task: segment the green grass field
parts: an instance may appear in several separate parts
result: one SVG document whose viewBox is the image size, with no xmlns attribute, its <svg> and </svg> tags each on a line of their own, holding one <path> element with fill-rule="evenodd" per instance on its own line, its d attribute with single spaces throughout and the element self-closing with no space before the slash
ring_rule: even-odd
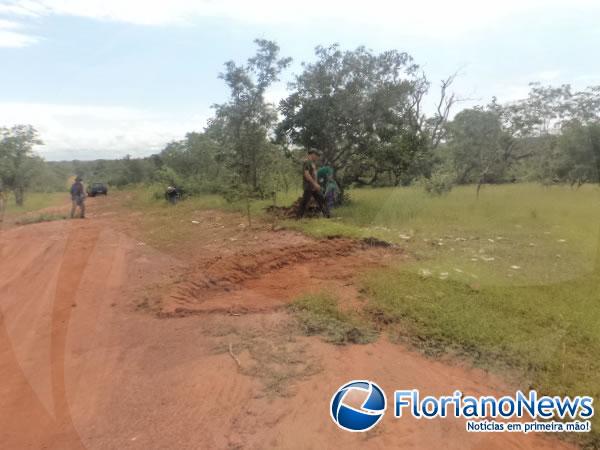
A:
<svg viewBox="0 0 600 450">
<path fill-rule="evenodd" d="M 25 197 L 25 201 L 23 206 L 16 206 L 13 194 L 7 195 L 7 204 L 5 213 L 8 215 L 18 215 L 24 213 L 31 212 L 50 207 L 60 206 L 70 199 L 67 193 L 27 193 Z"/>
<path fill-rule="evenodd" d="M 361 237 L 372 236 L 402 245 L 416 258 L 410 269 L 433 276 L 483 284 L 544 284 L 579 277 L 593 271 L 598 257 L 598 245 L 600 233 L 600 189 L 595 186 L 585 186 L 578 190 L 561 187 L 546 187 L 524 184 L 486 187 L 477 201 L 473 187 L 461 187 L 442 197 L 430 197 L 419 188 L 377 189 L 352 190 L 352 203 L 335 211 L 335 218 L 330 221 L 323 219 L 284 222 L 285 226 L 319 237 L 338 235 Z"/>
</svg>

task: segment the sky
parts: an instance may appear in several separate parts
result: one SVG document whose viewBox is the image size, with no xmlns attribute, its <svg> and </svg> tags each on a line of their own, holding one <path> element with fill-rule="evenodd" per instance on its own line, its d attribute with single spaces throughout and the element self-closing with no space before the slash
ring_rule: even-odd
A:
<svg viewBox="0 0 600 450">
<path fill-rule="evenodd" d="M 505 0 L 501 1 L 447 0 L 394 1 L 378 0 L 306 0 L 295 2 L 268 0 L 0 0 L 0 127 L 26 123 L 36 126 L 44 143 L 35 150 L 48 160 L 94 159 L 145 156 L 158 152 L 170 141 L 183 138 L 189 131 L 202 131 L 212 112 L 211 105 L 228 100 L 228 90 L 218 75 L 228 59 L 241 63 L 254 54 L 254 38 L 274 39 L 281 48 L 281 55 L 294 58 L 292 66 L 269 92 L 268 99 L 275 102 L 286 95 L 287 84 L 301 69 L 301 63 L 314 60 L 314 46 L 338 43 L 346 50 L 363 45 L 377 52 L 392 49 L 409 52 L 434 83 L 427 101 L 432 112 L 438 81 L 459 70 L 453 89 L 464 100 L 457 109 L 486 103 L 495 95 L 502 103 L 526 97 L 530 81 L 556 85 L 568 82 L 578 89 L 600 84 L 600 0 Z"/>
</svg>

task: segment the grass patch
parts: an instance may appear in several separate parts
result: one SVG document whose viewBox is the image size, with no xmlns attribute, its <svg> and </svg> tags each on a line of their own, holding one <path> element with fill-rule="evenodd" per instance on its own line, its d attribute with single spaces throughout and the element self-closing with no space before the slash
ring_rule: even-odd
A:
<svg viewBox="0 0 600 450">
<path fill-rule="evenodd" d="M 600 397 L 600 361 L 596 358 L 600 351 L 600 275 L 590 274 L 578 279 L 545 286 L 476 286 L 453 280 L 441 280 L 435 276 L 424 277 L 407 270 L 396 269 L 372 273 L 365 281 L 370 299 L 366 311 L 374 322 L 389 325 L 408 340 L 425 342 L 443 351 L 448 347 L 462 350 L 477 362 L 494 368 L 509 367 L 519 372 L 523 381 L 547 395 L 589 395 L 595 398 Z M 599 430 L 600 417 L 594 417 L 592 429 Z M 596 430 L 591 438 L 600 443 L 600 434 Z"/>
<path fill-rule="evenodd" d="M 561 186 L 545 187 L 532 184 L 486 186 L 478 201 L 472 186 L 458 187 L 445 197 L 431 197 L 416 187 L 400 188 L 356 189 L 351 191 L 352 203 L 334 211 L 334 219 L 290 220 L 282 222 L 283 227 L 304 232 L 314 237 L 343 236 L 355 238 L 373 237 L 399 244 L 415 257 L 414 272 L 424 268 L 438 275 L 446 272 L 450 278 L 465 282 L 476 280 L 481 284 L 496 285 L 501 284 L 516 285 L 547 284 L 562 280 L 574 279 L 593 271 L 598 254 L 600 214 L 600 188 L 589 185 L 576 190 Z"/>
<path fill-rule="evenodd" d="M 374 329 L 354 314 L 341 310 L 336 299 L 329 294 L 322 293 L 302 296 L 291 304 L 290 308 L 296 316 L 304 333 L 308 335 L 322 335 L 326 341 L 339 345 L 351 343 L 365 344 L 373 341 L 377 335 Z"/>
<path fill-rule="evenodd" d="M 57 207 L 62 205 L 69 200 L 69 193 L 56 192 L 58 193 L 26 193 L 24 205 L 18 206 L 15 204 L 14 195 L 7 195 L 8 199 L 6 209 L 6 215 L 13 215 L 31 212 L 50 207 Z"/>
<path fill-rule="evenodd" d="M 27 225 L 44 222 L 48 222 L 67 219 L 67 215 L 63 214 L 49 213 L 44 213 L 37 215 L 29 215 L 17 220 L 15 223 L 18 225 Z"/>
<path fill-rule="evenodd" d="M 217 354 L 229 354 L 237 366 L 240 373 L 260 379 L 267 397 L 282 396 L 289 396 L 293 394 L 293 386 L 297 381 L 316 374 L 322 370 L 318 360 L 310 354 L 308 345 L 304 342 L 300 342 L 296 339 L 295 326 L 289 319 L 283 322 L 270 323 L 256 326 L 246 324 L 240 325 L 239 321 L 232 322 L 230 318 L 225 318 L 222 323 L 213 324 L 207 331 L 216 341 L 212 351 Z"/>
<path fill-rule="evenodd" d="M 246 206 L 244 202 L 229 203 L 223 197 L 213 194 L 200 195 L 186 198 L 175 205 L 170 204 L 163 198 L 164 186 L 156 185 L 145 186 L 141 185 L 118 191 L 113 191 L 112 198 L 117 200 L 111 208 L 120 208 L 121 212 L 126 213 L 131 212 L 142 213 L 144 219 L 139 221 L 140 229 L 143 234 L 143 240 L 154 247 L 163 250 L 173 250 L 189 241 L 198 240 L 198 226 L 191 221 L 200 221 L 204 220 L 202 213 L 206 211 L 215 211 L 217 215 L 226 216 L 217 212 L 222 211 L 226 213 L 240 213 L 239 217 L 232 215 L 226 217 L 228 222 L 239 220 L 235 225 L 247 225 L 246 212 Z M 254 224 L 267 218 L 265 208 L 274 202 L 265 200 L 251 202 L 251 216 Z M 288 194 L 278 194 L 278 202 L 291 202 L 296 193 L 292 191 Z M 226 235 L 227 230 L 220 234 L 220 238 L 234 237 Z M 234 226 L 233 233 L 237 230 Z"/>
</svg>

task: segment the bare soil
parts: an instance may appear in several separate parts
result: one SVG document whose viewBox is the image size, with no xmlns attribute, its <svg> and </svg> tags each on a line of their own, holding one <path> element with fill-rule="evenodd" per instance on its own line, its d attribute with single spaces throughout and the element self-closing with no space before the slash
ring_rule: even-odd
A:
<svg viewBox="0 0 600 450">
<path fill-rule="evenodd" d="M 0 229 L 0 446 L 4 449 L 278 449 L 375 448 L 520 449 L 571 448 L 567 443 L 535 434 L 467 434 L 463 420 L 396 420 L 391 413 L 369 434 L 350 434 L 337 429 L 329 417 L 329 401 L 336 388 L 351 379 L 373 379 L 389 393 L 401 388 L 417 388 L 432 394 L 449 394 L 458 389 L 471 394 L 488 395 L 514 392 L 514 387 L 482 370 L 469 367 L 464 363 L 433 360 L 382 337 L 368 345 L 333 346 L 316 337 L 302 336 L 292 317 L 282 308 L 301 293 L 333 290 L 351 307 L 362 302 L 356 283 L 360 273 L 404 258 L 401 249 L 376 247 L 367 243 L 338 239 L 318 242 L 294 232 L 240 228 L 241 218 L 231 213 L 200 213 L 197 238 L 165 252 L 145 243 L 139 231 L 140 216 L 135 213 L 114 213 L 118 206 L 110 199 L 89 199 L 88 219 L 50 222 Z"/>
</svg>

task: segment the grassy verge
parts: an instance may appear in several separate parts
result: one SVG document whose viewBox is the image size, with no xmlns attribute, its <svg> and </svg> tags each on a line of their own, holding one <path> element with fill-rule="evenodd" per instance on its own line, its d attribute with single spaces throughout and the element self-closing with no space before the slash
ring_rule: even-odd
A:
<svg viewBox="0 0 600 450">
<path fill-rule="evenodd" d="M 175 205 L 169 204 L 163 197 L 164 187 L 156 185 L 152 186 L 139 186 L 118 192 L 113 192 L 112 197 L 118 199 L 110 208 L 122 208 L 124 212 L 134 212 L 143 214 L 143 220 L 139 221 L 144 241 L 157 248 L 166 250 L 173 247 L 198 238 L 198 228 L 194 221 L 198 222 L 202 220 L 202 213 L 208 210 L 241 214 L 240 218 L 232 216 L 232 220 L 238 220 L 241 226 L 247 225 L 246 212 L 246 206 L 244 202 L 229 203 L 222 197 L 218 195 L 203 195 L 186 198 Z M 253 225 L 268 218 L 264 210 L 273 201 L 252 201 L 251 206 L 251 214 Z M 295 194 L 278 194 L 278 202 L 292 202 Z"/>
<path fill-rule="evenodd" d="M 570 281 L 541 286 L 490 286 L 480 287 L 456 281 L 418 275 L 407 270 L 396 269 L 371 274 L 365 281 L 370 299 L 366 310 L 374 322 L 388 326 L 394 337 L 406 340 L 428 351 L 439 352 L 451 351 L 463 353 L 478 364 L 502 371 L 506 368 L 519 375 L 524 389 L 531 387 L 547 395 L 588 395 L 600 399 L 600 362 L 597 357 L 600 353 L 600 276 L 591 274 Z M 593 434 L 582 437 L 592 443 L 600 444 L 600 417 L 593 418 Z"/>
<path fill-rule="evenodd" d="M 37 223 L 54 221 L 67 219 L 67 215 L 63 214 L 45 213 L 41 213 L 43 214 L 26 216 L 15 221 L 16 225 L 28 225 Z"/>
<path fill-rule="evenodd" d="M 38 210 L 51 207 L 57 207 L 62 205 L 69 199 L 68 194 L 62 193 L 29 193 L 26 195 L 24 205 L 20 206 L 16 205 L 12 194 L 8 195 L 6 210 L 6 216 L 13 216 Z"/>
</svg>

